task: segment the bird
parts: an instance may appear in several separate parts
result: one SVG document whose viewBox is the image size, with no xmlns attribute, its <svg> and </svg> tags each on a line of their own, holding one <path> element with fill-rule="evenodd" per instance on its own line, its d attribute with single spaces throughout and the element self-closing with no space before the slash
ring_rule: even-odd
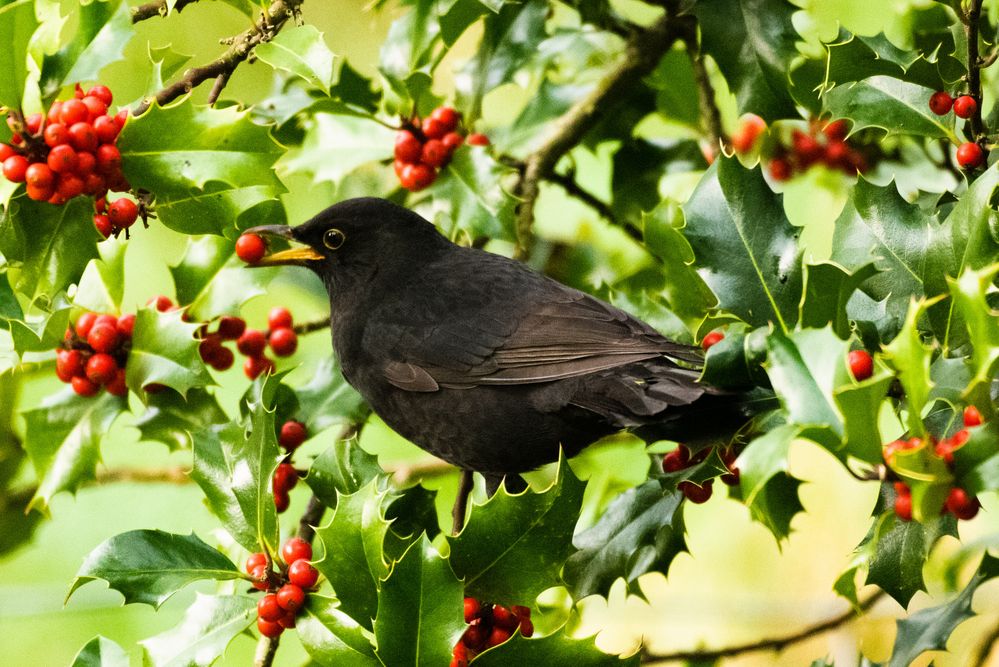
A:
<svg viewBox="0 0 999 667">
<path fill-rule="evenodd" d="M 320 277 L 329 295 L 333 347 L 344 377 L 389 427 L 423 449 L 465 471 L 482 474 L 490 495 L 506 480 L 507 491 L 516 492 L 526 487 L 521 474 L 558 459 L 561 451 L 570 458 L 595 441 L 623 429 L 646 430 L 654 439 L 680 434 L 685 441 L 733 431 L 748 420 L 743 395 L 700 382 L 705 356 L 699 347 L 671 340 L 644 322 L 600 298 L 565 285 L 507 257 L 453 243 L 418 213 L 381 198 L 361 197 L 335 203 L 299 226 L 266 225 L 249 228 L 243 233 L 287 239 L 294 247 L 267 254 L 252 266 L 303 265 Z"/>
</svg>

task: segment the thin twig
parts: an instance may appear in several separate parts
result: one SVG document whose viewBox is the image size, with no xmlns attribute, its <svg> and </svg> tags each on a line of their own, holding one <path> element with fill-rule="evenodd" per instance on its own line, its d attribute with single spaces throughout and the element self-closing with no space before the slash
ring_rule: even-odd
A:
<svg viewBox="0 0 999 667">
<path fill-rule="evenodd" d="M 296 325 L 292 327 L 296 334 L 302 335 L 329 328 L 330 326 L 330 320 L 329 317 Z"/>
<path fill-rule="evenodd" d="M 591 208 L 608 221 L 624 230 L 631 238 L 640 243 L 645 240 L 642 231 L 629 220 L 620 220 L 614 213 L 610 206 L 585 189 L 570 175 L 565 175 L 554 173 L 544 179 L 558 185 L 570 196 L 579 200 Z"/>
<path fill-rule="evenodd" d="M 468 500 L 474 486 L 473 472 L 469 470 L 463 470 L 460 478 L 456 497 L 452 512 L 453 523 L 452 528 L 452 535 L 458 535 L 464 526 L 467 509 Z"/>
<path fill-rule="evenodd" d="M 974 142 L 980 140 L 984 133 L 984 126 L 981 113 L 982 101 L 982 91 L 980 71 L 981 66 L 979 56 L 979 23 L 981 15 L 983 0 L 971 0 L 967 13 L 961 16 L 967 40 L 968 60 L 969 65 L 968 78 L 969 95 L 976 101 L 976 111 L 969 120 Z"/>
<path fill-rule="evenodd" d="M 207 102 L 210 106 L 214 106 L 218 99 L 222 91 L 231 77 L 232 71 L 220 73 L 216 78 L 208 97 Z"/>
<path fill-rule="evenodd" d="M 621 64 L 605 76 L 591 93 L 577 103 L 564 115 L 553 123 L 552 129 L 539 148 L 525 160 L 525 167 L 516 189 L 521 200 L 517 216 L 517 238 L 516 257 L 523 258 L 529 254 L 535 205 L 539 194 L 539 183 L 552 175 L 559 160 L 580 141 L 595 124 L 608 113 L 613 105 L 626 97 L 626 91 L 654 69 L 662 57 L 693 21 L 692 17 L 678 17 L 668 14 L 649 27 L 634 34 L 627 43 Z"/>
<path fill-rule="evenodd" d="M 166 16 L 167 12 L 167 0 L 157 0 L 134 7 L 131 11 L 131 19 L 133 23 L 137 23 L 147 19 L 159 16 Z M 179 12 L 188 5 L 193 4 L 199 0 L 176 0 L 173 11 Z"/>
<path fill-rule="evenodd" d="M 859 605 L 859 609 L 852 608 L 841 614 L 799 631 L 782 637 L 765 639 L 712 650 L 681 651 L 667 654 L 653 654 L 644 649 L 642 662 L 697 661 L 708 662 L 745 653 L 768 650 L 779 651 L 790 645 L 804 641 L 850 622 L 869 609 L 886 595 L 884 591 L 879 591 Z"/>
<path fill-rule="evenodd" d="M 254 667 L 270 667 L 273 663 L 280 640 L 280 635 L 272 638 L 262 636 L 258 642 L 254 660 Z"/>
<path fill-rule="evenodd" d="M 306 509 L 299 521 L 297 536 L 307 542 L 311 543 L 315 535 L 315 526 L 319 525 L 326 508 L 318 497 L 313 494 L 310 498 Z"/>
<path fill-rule="evenodd" d="M 205 65 L 187 70 L 181 78 L 163 89 L 150 98 L 143 100 L 133 111 L 133 115 L 140 115 L 154 102 L 163 105 L 189 92 L 205 81 L 218 78 L 223 75 L 229 76 L 244 61 L 249 57 L 253 48 L 274 38 L 286 23 L 295 13 L 304 0 L 274 0 L 251 28 L 231 40 L 231 45 L 227 51 L 216 60 Z"/>
<path fill-rule="evenodd" d="M 720 111 L 715 100 L 715 92 L 705 65 L 703 55 L 700 50 L 697 38 L 696 26 L 691 24 L 689 31 L 685 33 L 683 38 L 692 67 L 695 84 L 698 92 L 698 101 L 701 120 L 710 141 L 710 148 L 712 156 L 717 157 L 718 153 L 725 138 L 722 126 Z"/>
</svg>

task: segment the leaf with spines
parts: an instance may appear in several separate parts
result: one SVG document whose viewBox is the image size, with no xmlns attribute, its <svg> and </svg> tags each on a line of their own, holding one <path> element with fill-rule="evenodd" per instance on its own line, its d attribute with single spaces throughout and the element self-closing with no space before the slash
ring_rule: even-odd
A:
<svg viewBox="0 0 999 667">
<path fill-rule="evenodd" d="M 262 61 L 277 69 L 283 70 L 301 78 L 314 87 L 328 93 L 335 80 L 335 67 L 336 57 L 323 40 L 323 34 L 313 25 L 300 25 L 282 31 L 270 41 L 258 45 L 254 50 L 255 55 Z"/>
<path fill-rule="evenodd" d="M 884 441 L 881 435 L 879 424 L 881 409 L 887 399 L 888 392 L 894 381 L 894 376 L 877 366 L 876 371 L 872 377 L 857 384 L 845 384 L 834 390 L 833 397 L 836 405 L 843 417 L 846 452 L 853 457 L 871 464 L 879 464 L 882 460 L 882 445 Z"/>
<path fill-rule="evenodd" d="M 514 222 L 515 200 L 502 186 L 501 181 L 511 170 L 497 161 L 486 151 L 479 147 L 470 146 L 458 149 L 452 160 L 439 176 L 437 182 L 430 191 L 433 198 L 434 219 L 452 238 L 458 230 L 463 230 L 473 239 L 484 237 L 507 240 L 513 240 L 515 236 Z"/>
<path fill-rule="evenodd" d="M 937 90 L 944 90 L 948 85 L 942 78 L 938 62 L 931 62 L 924 53 L 917 50 L 901 49 L 891 42 L 883 32 L 873 36 L 855 35 L 841 28 L 836 40 L 826 46 L 827 54 L 826 80 L 823 87 L 827 89 L 839 85 L 862 80 L 878 75 L 891 77 Z M 935 58 L 951 58 L 941 53 L 934 53 Z"/>
<path fill-rule="evenodd" d="M 130 667 L 130 662 L 128 654 L 122 647 L 115 642 L 102 636 L 98 635 L 91 640 L 79 651 L 70 667 Z"/>
<path fill-rule="evenodd" d="M 831 324 L 833 330 L 839 338 L 847 339 L 851 332 L 851 323 L 847 310 L 847 305 L 855 292 L 866 281 L 880 272 L 872 261 L 851 272 L 833 262 L 821 262 L 805 265 L 805 285 L 799 310 L 799 325 L 803 328 L 822 328 Z"/>
<path fill-rule="evenodd" d="M 125 240 L 110 239 L 98 245 L 100 258 L 91 260 L 85 269 L 73 298 L 73 305 L 95 312 L 119 312 L 124 292 Z"/>
<path fill-rule="evenodd" d="M 971 429 L 968 441 L 954 452 L 954 473 L 960 487 L 975 495 L 988 491 L 999 489 L 999 421 L 992 419 L 980 427 Z"/>
<path fill-rule="evenodd" d="M 392 158 L 394 132 L 370 119 L 351 116 L 326 113 L 316 113 L 307 121 L 305 134 L 300 147 L 289 150 L 278 165 L 281 174 L 306 174 L 318 183 L 328 181 L 338 186 L 347 175 L 369 162 L 388 160 Z"/>
<path fill-rule="evenodd" d="M 990 396 L 990 388 L 995 375 L 996 365 L 999 360 L 999 318 L 988 302 L 988 293 L 993 290 L 994 281 L 999 272 L 999 263 L 981 271 L 965 270 L 957 280 L 949 281 L 955 311 L 959 314 L 967 329 L 967 336 L 972 345 L 970 364 L 974 374 L 971 382 L 966 391 L 967 395 L 988 403 Z"/>
<path fill-rule="evenodd" d="M 314 460 L 304 481 L 309 485 L 315 495 L 328 507 L 336 507 L 340 496 L 354 494 L 383 472 L 376 457 L 364 451 L 358 444 L 356 438 L 338 440 Z"/>
<path fill-rule="evenodd" d="M 75 578 L 67 595 L 67 600 L 82 585 L 97 579 L 106 580 L 110 587 L 122 593 L 126 603 L 145 603 L 158 609 L 168 598 L 185 586 L 196 581 L 210 579 L 221 581 L 243 578 L 237 567 L 223 554 L 200 539 L 193 533 L 185 536 L 157 530 L 133 530 L 110 538 L 95 548 L 86 558 Z"/>
<path fill-rule="evenodd" d="M 420 98 L 418 94 L 430 88 L 430 62 L 434 51 L 440 39 L 440 26 L 437 19 L 436 2 L 417 2 L 412 9 L 393 22 L 386 38 L 381 47 L 379 69 L 396 95 L 403 100 Z"/>
<path fill-rule="evenodd" d="M 598 648 L 593 638 L 575 638 L 563 629 L 539 638 L 526 639 L 518 632 L 508 641 L 481 654 L 475 659 L 475 664 L 484 667 L 508 667 L 512 664 L 532 665 L 551 664 L 552 656 L 558 656 L 559 664 L 572 665 L 576 667 L 636 667 L 640 662 L 640 655 L 636 654 L 627 658 L 605 653 Z"/>
<path fill-rule="evenodd" d="M 176 392 L 168 389 L 149 395 L 145 411 L 135 419 L 132 425 L 139 429 L 141 439 L 162 442 L 172 450 L 193 448 L 193 435 L 214 425 L 226 423 L 230 418 L 220 406 L 215 395 L 202 388 L 192 388 L 188 393 L 186 399 Z"/>
<path fill-rule="evenodd" d="M 442 558 L 424 535 L 420 540 L 416 541 L 395 565 L 390 575 L 384 580 L 378 593 L 377 617 L 373 628 L 377 642 L 377 654 L 384 664 L 396 666 L 441 665 L 449 663 L 454 645 L 459 641 L 466 628 L 462 615 L 463 603 L 462 583 L 453 573 L 446 559 Z"/>
<path fill-rule="evenodd" d="M 285 220 L 285 211 L 278 198 L 282 190 L 272 184 L 254 184 L 242 186 L 230 185 L 213 179 L 200 188 L 192 188 L 183 193 L 174 193 L 171 197 L 158 200 L 156 206 L 157 217 L 165 226 L 180 233 L 192 235 L 210 234 L 233 238 L 238 236 L 241 229 L 261 224 L 283 224 Z"/>
<path fill-rule="evenodd" d="M 953 129 L 948 122 L 930 110 L 927 103 L 934 90 L 917 84 L 882 75 L 870 77 L 861 81 L 838 86 L 826 93 L 823 99 L 827 110 L 836 118 L 845 118 L 852 121 L 852 132 L 872 127 L 884 130 L 890 135 L 920 136 L 929 139 L 955 139 Z"/>
<path fill-rule="evenodd" d="M 560 570 L 571 553 L 573 529 L 579 514 L 585 484 L 576 478 L 562 458 L 556 479 L 548 489 L 537 493 L 529 491 L 512 496 L 502 487 L 483 505 L 474 505 L 461 533 L 448 539 L 451 546 L 450 563 L 456 574 L 464 580 L 466 595 L 505 604 L 529 604 L 544 590 L 561 582 Z"/>
<path fill-rule="evenodd" d="M 339 602 L 335 599 L 310 593 L 307 598 L 305 607 L 296 620 L 296 632 L 304 648 L 315 662 L 326 667 L 338 667 L 343 664 L 360 667 L 376 667 L 382 664 L 375 656 L 374 647 L 368 633 L 352 618 L 339 609 Z"/>
<path fill-rule="evenodd" d="M 330 427 L 347 423 L 362 424 L 370 413 L 370 409 L 359 393 L 344 380 L 339 364 L 334 356 L 328 356 L 318 363 L 309 383 L 294 389 L 299 405 L 299 412 L 304 418 L 304 422 L 310 435 L 314 435 Z"/>
<path fill-rule="evenodd" d="M 26 424 L 24 446 L 31 460 L 39 484 L 28 508 L 45 509 L 53 496 L 62 490 L 74 491 L 84 482 L 95 478 L 96 467 L 100 459 L 100 445 L 104 436 L 118 415 L 128 407 L 124 398 L 105 393 L 92 397 L 78 397 L 69 387 L 43 400 L 40 406 L 22 413 Z"/>
<path fill-rule="evenodd" d="M 194 336 L 200 325 L 183 321 L 183 313 L 179 310 L 160 312 L 151 306 L 137 310 L 131 348 L 126 366 L 126 382 L 129 388 L 141 397 L 146 398 L 145 387 L 151 384 L 159 384 L 172 388 L 185 397 L 191 388 L 208 386 L 213 382 L 198 354 L 198 342 Z"/>
<path fill-rule="evenodd" d="M 924 343 L 918 324 L 924 312 L 932 302 L 924 301 L 917 302 L 912 301 L 902 329 L 893 341 L 884 347 L 884 360 L 896 373 L 905 391 L 908 410 L 907 422 L 911 436 L 922 436 L 926 433 L 922 418 L 922 412 L 926 405 L 933 384 L 930 375 L 930 365 L 933 354 L 933 348 Z"/>
<path fill-rule="evenodd" d="M 0 105 L 20 109 L 28 73 L 27 63 L 31 39 L 39 25 L 35 11 L 35 3 L 30 0 L 16 0 L 12 2 L 4 2 L 0 7 L 0 39 L 4 45 L 0 58 L 0 71 L 4 72 L 4 76 L 0 78 Z"/>
<path fill-rule="evenodd" d="M 162 633 L 139 642 L 143 646 L 144 664 L 150 667 L 208 667 L 220 657 L 234 638 L 248 628 L 256 619 L 256 599 L 238 595 L 212 596 L 198 592 L 180 624 Z"/>
<path fill-rule="evenodd" d="M 7 321 L 11 335 L 14 351 L 19 355 L 23 356 L 25 352 L 36 352 L 51 351 L 62 342 L 69 323 L 70 309 L 68 305 L 60 299 L 51 312 L 44 312 L 37 316 L 32 316 L 26 319 L 11 319 Z"/>
</svg>

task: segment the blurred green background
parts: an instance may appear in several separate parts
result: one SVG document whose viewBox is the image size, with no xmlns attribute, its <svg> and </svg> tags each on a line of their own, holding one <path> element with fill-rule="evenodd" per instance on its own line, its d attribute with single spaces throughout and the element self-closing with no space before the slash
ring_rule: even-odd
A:
<svg viewBox="0 0 999 667">
<path fill-rule="evenodd" d="M 632 653 L 643 642 L 656 653 L 732 644 L 785 634 L 843 612 L 846 603 L 832 593 L 832 585 L 867 530 L 878 484 L 858 482 L 821 449 L 801 441 L 791 452 L 791 472 L 806 481 L 800 493 L 807 512 L 796 517 L 791 539 L 779 546 L 765 528 L 752 522 L 745 507 L 718 494 L 702 507 L 686 503 L 689 552 L 677 558 L 666 577 L 649 574 L 641 580 L 647 600 L 626 597 L 618 584 L 609 600 L 585 599 L 576 623 L 579 635 L 598 634 L 598 645 L 610 652 Z M 0 557 L 0 652 L 6 664 L 41 667 L 68 665 L 80 647 L 97 633 L 110 637 L 130 651 L 134 664 L 142 664 L 138 641 L 174 626 L 203 584 L 184 590 L 156 612 L 144 605 L 121 606 L 121 596 L 98 583 L 86 586 L 64 607 L 63 598 L 84 556 L 104 539 L 131 528 L 154 528 L 177 533 L 195 532 L 209 543 L 226 543 L 195 484 L 115 483 L 56 497 L 32 544 Z M 566 200 L 558 190 L 545 190 L 538 211 L 540 236 L 578 247 L 577 255 L 592 258 L 581 280 L 592 285 L 616 277 L 644 261 L 644 252 L 577 202 Z M 734 665 L 805 665 L 825 655 L 844 666 L 857 664 L 858 649 L 875 662 L 889 656 L 898 606 L 886 598 L 863 620 L 776 653 L 750 653 L 724 663 Z M 216 57 L 219 39 L 245 30 L 247 18 L 223 2 L 201 2 L 168 19 L 144 22 L 125 56 L 145 59 L 146 42 L 192 56 L 193 65 Z M 365 74 L 375 72 L 379 48 L 398 9 L 370 11 L 361 0 L 304 3 L 304 19 L 323 30 L 329 47 Z M 904 47 L 908 28 L 905 1 L 813 0 L 796 18 L 796 25 L 814 46 L 816 37 L 831 38 L 840 25 L 860 34 L 885 33 Z M 171 285 L 167 266 L 180 260 L 185 239 L 155 224 L 133 235 L 127 255 L 125 310 L 142 304 Z M 647 460 L 640 446 L 625 438 L 596 446 L 572 462 L 576 474 L 593 479 L 582 521 L 593 521 L 608 489 L 623 489 L 642 480 Z M 845 200 L 845 181 L 819 169 L 789 184 L 785 203 L 791 221 L 814 230 L 829 230 Z M 325 295 L 313 278 L 292 268 L 273 284 L 269 294 L 248 303 L 243 312 L 251 326 L 261 324 L 270 305 L 287 304 L 300 322 L 326 316 Z M 982 638 L 999 624 L 999 586 L 991 581 L 975 597 L 976 617 L 961 625 L 951 639 L 948 654 L 926 655 L 917 664 L 968 665 Z M 121 418 L 107 438 L 102 451 L 106 468 L 189 466 L 190 452 L 168 453 L 162 445 L 138 441 L 138 432 Z M 426 460 L 426 456 L 375 421 L 366 428 L 361 443 L 388 467 Z M 335 200 L 331 187 L 300 180 L 290 182 L 285 202 L 292 223 L 298 223 Z M 258 62 L 239 68 L 223 97 L 251 103 L 270 93 L 272 71 Z M 310 334 L 284 368 L 296 367 L 289 382 L 306 381 L 311 365 L 329 352 L 328 331 Z M 957 541 L 944 539 L 925 568 L 931 593 L 917 595 L 909 609 L 928 607 L 946 598 L 939 569 Z M 136 99 L 148 84 L 127 61 L 108 66 L 102 79 L 113 83 L 118 100 Z M 987 493 L 979 517 L 960 526 L 963 541 L 999 531 L 999 500 Z M 523 95 L 506 88 L 486 100 L 485 126 L 498 126 L 515 115 Z M 32 374 L 23 387 L 22 405 L 31 405 L 60 386 L 50 368 Z M 217 374 L 223 406 L 230 410 L 247 384 L 240 371 Z M 578 160 L 582 180 L 598 194 L 608 187 L 607 171 L 596 158 Z M 255 643 L 249 635 L 236 638 L 221 665 L 250 665 Z M 308 659 L 292 632 L 283 636 L 276 665 L 300 665 Z M 428 481 L 426 486 L 443 489 L 438 502 L 443 516 L 451 503 L 454 475 Z M 308 495 L 301 484 L 283 521 L 290 533 Z M 448 59 L 456 62 L 474 50 L 476 34 L 466 35 Z M 299 465 L 324 447 L 323 434 L 303 447 Z M 445 62 L 434 92 L 447 96 L 449 63 Z M 663 183 L 671 193 L 688 192 L 693 180 Z M 722 104 L 729 128 L 736 122 L 733 101 Z M 565 599 L 554 591 L 542 598 L 557 608 Z M 535 475 L 534 484 L 544 484 L 544 472 Z M 196 99 L 206 96 L 207 86 L 195 93 Z M 30 469 L 21 481 L 31 484 Z M 233 558 L 246 557 L 234 547 Z"/>
</svg>

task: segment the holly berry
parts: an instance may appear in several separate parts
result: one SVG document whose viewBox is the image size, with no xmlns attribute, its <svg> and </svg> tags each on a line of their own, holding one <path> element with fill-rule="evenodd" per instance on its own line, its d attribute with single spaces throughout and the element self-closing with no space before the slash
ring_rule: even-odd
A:
<svg viewBox="0 0 999 667">
<path fill-rule="evenodd" d="M 478 146 L 487 146 L 491 143 L 489 139 L 486 135 L 479 133 L 472 133 L 467 136 L 466 141 L 469 145 Z"/>
<path fill-rule="evenodd" d="M 717 331 L 712 331 L 705 335 L 701 342 L 701 346 L 705 351 L 722 340 L 724 337 L 724 333 Z"/>
<path fill-rule="evenodd" d="M 268 622 L 275 623 L 285 614 L 285 609 L 279 603 L 277 595 L 273 594 L 267 594 L 258 601 L 257 606 L 258 617 Z"/>
<path fill-rule="evenodd" d="M 275 491 L 274 496 L 275 508 L 278 513 L 282 513 L 286 511 L 290 505 L 290 497 L 288 493 L 283 491 Z"/>
<path fill-rule="evenodd" d="M 21 155 L 14 155 L 3 161 L 2 171 L 5 178 L 14 183 L 20 183 L 25 181 L 25 173 L 29 165 L 28 159 Z"/>
<path fill-rule="evenodd" d="M 910 494 L 898 494 L 894 503 L 894 510 L 898 518 L 904 521 L 912 521 L 912 499 Z"/>
<path fill-rule="evenodd" d="M 116 327 L 119 333 L 127 337 L 131 337 L 133 335 L 135 319 L 136 319 L 135 315 L 130 313 L 122 316 L 117 319 Z"/>
<path fill-rule="evenodd" d="M 219 319 L 218 334 L 224 340 L 236 340 L 243 334 L 246 329 L 246 323 L 242 318 L 236 317 L 226 316 Z"/>
<path fill-rule="evenodd" d="M 281 427 L 278 440 L 280 445 L 289 451 L 292 451 L 302 444 L 307 438 L 307 431 L 305 425 L 300 422 L 293 420 L 288 420 Z"/>
<path fill-rule="evenodd" d="M 252 574 L 255 569 L 256 568 L 261 566 L 266 567 L 267 559 L 264 553 L 260 552 L 256 552 L 251 554 L 247 559 L 245 565 L 245 570 L 248 574 Z"/>
<path fill-rule="evenodd" d="M 279 623 L 266 621 L 262 618 L 258 618 L 257 625 L 259 632 L 264 636 L 272 639 L 277 637 L 285 630 Z"/>
<path fill-rule="evenodd" d="M 281 608 L 287 611 L 296 611 L 303 606 L 305 599 L 305 594 L 300 586 L 290 583 L 281 587 L 277 593 L 277 601 Z"/>
<path fill-rule="evenodd" d="M 272 372 L 274 369 L 274 363 L 266 357 L 262 356 L 252 356 L 245 359 L 243 367 L 244 373 L 249 379 L 254 380 L 262 374 L 266 372 Z"/>
<path fill-rule="evenodd" d="M 266 253 L 266 244 L 263 238 L 255 234 L 243 234 L 237 240 L 235 246 L 235 251 L 238 257 L 245 262 L 252 264 L 260 261 Z"/>
<path fill-rule="evenodd" d="M 745 153 L 752 149 L 758 138 L 766 129 L 766 123 L 760 116 L 753 114 L 748 114 L 742 118 L 738 127 L 731 137 L 731 143 L 734 150 L 738 153 Z"/>
<path fill-rule="evenodd" d="M 981 425 L 983 422 L 982 416 L 979 410 L 973 405 L 968 405 L 963 412 L 963 422 L 966 427 L 972 427 Z"/>
<path fill-rule="evenodd" d="M 87 336 L 87 344 L 97 352 L 111 352 L 117 345 L 119 341 L 119 336 L 116 325 L 105 322 L 100 322 L 94 324 Z"/>
<path fill-rule="evenodd" d="M 984 162 L 985 155 L 981 146 L 973 142 L 966 142 L 959 146 L 956 153 L 956 158 L 960 167 L 966 169 L 973 169 L 981 166 Z"/>
<path fill-rule="evenodd" d="M 287 492 L 293 488 L 297 483 L 298 479 L 298 475 L 293 465 L 286 463 L 280 463 L 275 471 L 273 478 L 273 486 L 276 492 L 281 491 Z"/>
<path fill-rule="evenodd" d="M 108 215 L 113 225 L 118 228 L 122 229 L 126 229 L 132 225 L 136 220 L 138 216 L 138 207 L 136 203 L 130 199 L 126 198 L 119 198 L 112 202 L 108 208 Z"/>
<path fill-rule="evenodd" d="M 699 486 L 689 480 L 684 480 L 677 485 L 678 490 L 682 492 L 687 499 L 696 504 L 701 504 L 707 501 L 712 496 L 712 480 L 708 480 Z"/>
<path fill-rule="evenodd" d="M 436 108 L 430 115 L 430 118 L 437 121 L 445 127 L 445 132 L 450 132 L 454 130 L 460 121 L 461 115 L 458 111 L 451 107 L 444 106 Z"/>
<path fill-rule="evenodd" d="M 689 450 L 685 446 L 681 444 L 678 448 L 666 454 L 663 459 L 663 470 L 667 473 L 673 473 L 688 467 L 690 460 Z"/>
<path fill-rule="evenodd" d="M 293 319 L 289 309 L 278 306 L 271 309 L 268 314 L 268 329 L 273 330 L 281 328 L 289 328 L 293 326 Z"/>
<path fill-rule="evenodd" d="M 76 99 L 73 99 L 62 102 L 59 114 L 60 123 L 68 127 L 88 120 L 89 115 L 89 111 L 85 105 L 80 101 Z"/>
<path fill-rule="evenodd" d="M 934 114 L 942 116 L 947 114 L 951 109 L 954 102 L 953 98 L 946 92 L 942 91 L 939 91 L 930 96 L 929 103 L 929 107 Z"/>
<path fill-rule="evenodd" d="M 431 139 L 424 144 L 420 155 L 420 161 L 424 164 L 428 166 L 437 168 L 443 166 L 450 156 L 448 149 L 442 141 L 435 139 Z"/>
<path fill-rule="evenodd" d="M 61 144 L 52 148 L 47 159 L 47 165 L 51 172 L 62 173 L 66 173 L 75 171 L 77 167 L 77 153 L 72 147 L 66 144 Z M 31 167 L 42 166 L 42 163 L 37 163 Z"/>
<path fill-rule="evenodd" d="M 174 303 L 170 298 L 164 295 L 160 295 L 150 300 L 147 305 L 150 304 L 155 304 L 156 311 L 163 312 L 167 312 L 174 308 Z"/>
<path fill-rule="evenodd" d="M 67 383 L 71 382 L 72 378 L 76 376 L 81 376 L 85 374 L 85 361 L 83 356 L 79 350 L 74 350 L 57 349 L 56 366 L 56 373 L 60 380 Z"/>
<path fill-rule="evenodd" d="M 92 382 L 99 385 L 105 385 L 114 380 L 118 370 L 117 364 L 111 355 L 104 353 L 96 353 L 86 362 L 86 377 Z"/>
<path fill-rule="evenodd" d="M 785 157 L 777 157 L 770 161 L 768 168 L 770 175 L 772 179 L 779 182 L 788 180 L 792 175 L 793 172 L 791 163 Z"/>
<path fill-rule="evenodd" d="M 963 119 L 969 119 L 975 114 L 978 108 L 977 102 L 973 97 L 966 95 L 962 95 L 953 101 L 953 108 L 955 115 Z"/>
<path fill-rule="evenodd" d="M 464 619 L 466 623 L 471 623 L 474 619 L 478 617 L 481 610 L 481 605 L 477 599 L 469 597 L 464 597 Z"/>
<path fill-rule="evenodd" d="M 289 565 L 287 573 L 289 582 L 298 586 L 304 589 L 308 589 L 314 586 L 318 580 L 319 573 L 307 560 L 297 560 Z"/>
<path fill-rule="evenodd" d="M 88 397 L 96 395 L 100 391 L 100 386 L 83 376 L 76 376 L 71 379 L 71 385 L 74 392 L 83 397 Z"/>
<path fill-rule="evenodd" d="M 830 142 L 841 142 L 845 140 L 847 136 L 849 128 L 847 121 L 841 119 L 830 122 L 823 128 L 823 132 Z"/>
<path fill-rule="evenodd" d="M 281 555 L 283 560 L 286 564 L 290 564 L 298 560 L 311 560 L 313 551 L 311 545 L 303 539 L 296 537 L 287 540 L 281 549 Z"/>
<path fill-rule="evenodd" d="M 286 357 L 291 355 L 297 350 L 297 335 L 292 328 L 282 327 L 281 328 L 273 329 L 268 340 L 270 346 L 275 355 L 279 357 Z"/>
<path fill-rule="evenodd" d="M 945 508 L 954 514 L 958 519 L 965 520 L 970 520 L 976 516 L 980 507 L 980 504 L 977 498 L 968 494 L 963 488 L 955 487 L 950 490 L 945 503 Z"/>
<path fill-rule="evenodd" d="M 429 186 L 436 179 L 436 174 L 431 166 L 423 164 L 406 164 L 403 168 L 400 177 L 400 183 L 404 188 L 413 192 L 419 191 Z"/>
<path fill-rule="evenodd" d="M 82 338 L 86 338 L 97 318 L 97 314 L 92 312 L 85 312 L 78 317 L 75 324 L 75 330 L 77 335 Z"/>
<path fill-rule="evenodd" d="M 853 350 L 848 353 L 847 358 L 848 366 L 853 377 L 858 381 L 862 381 L 870 378 L 873 374 L 873 361 L 871 355 L 864 350 Z"/>
<path fill-rule="evenodd" d="M 396 135 L 394 153 L 395 158 L 404 163 L 416 163 L 420 158 L 422 147 L 420 140 L 411 132 L 407 130 L 400 130 Z"/>
<path fill-rule="evenodd" d="M 243 355 L 251 357 L 256 357 L 261 355 L 266 347 L 267 343 L 267 339 L 262 331 L 251 329 L 246 329 L 238 338 L 236 342 L 237 348 Z"/>
</svg>

